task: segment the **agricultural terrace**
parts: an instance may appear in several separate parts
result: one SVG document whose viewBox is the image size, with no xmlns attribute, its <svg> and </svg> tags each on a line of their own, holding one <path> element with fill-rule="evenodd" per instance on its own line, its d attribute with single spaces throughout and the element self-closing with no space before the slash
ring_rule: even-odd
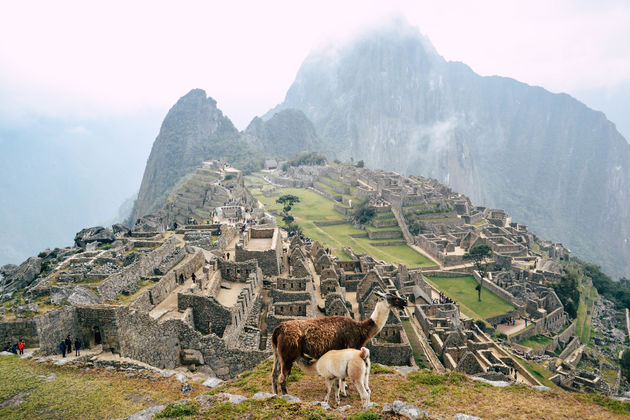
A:
<svg viewBox="0 0 630 420">
<path fill-rule="evenodd" d="M 273 214 L 278 215 L 282 207 L 275 200 L 282 195 L 291 194 L 300 197 L 300 202 L 295 205 L 291 211 L 296 223 L 301 227 L 305 235 L 332 249 L 334 255 L 342 259 L 350 259 L 341 249 L 345 246 L 350 247 L 357 253 L 366 254 L 389 263 L 401 263 L 411 267 L 416 267 L 436 265 L 433 261 L 406 245 L 386 245 L 392 240 L 370 240 L 364 230 L 356 229 L 349 223 L 345 222 L 345 216 L 334 209 L 334 204 L 338 204 L 317 193 L 310 190 L 299 188 L 278 188 L 270 195 L 266 196 L 261 192 L 269 190 L 269 184 L 261 188 L 261 181 L 266 182 L 261 178 L 253 178 L 248 175 L 245 179 L 251 193 Z M 344 223 L 328 226 L 317 226 L 315 222 L 329 222 L 338 221 Z M 278 217 L 278 225 L 283 226 L 282 219 Z M 378 246 L 372 244 L 386 244 Z"/>
<path fill-rule="evenodd" d="M 480 319 L 484 319 L 503 314 L 516 308 L 486 288 L 483 288 L 481 292 L 481 303 L 478 299 L 477 290 L 475 290 L 477 283 L 472 276 L 452 277 L 454 278 L 425 276 L 425 279 L 459 304 L 462 312 L 469 317 Z"/>
</svg>

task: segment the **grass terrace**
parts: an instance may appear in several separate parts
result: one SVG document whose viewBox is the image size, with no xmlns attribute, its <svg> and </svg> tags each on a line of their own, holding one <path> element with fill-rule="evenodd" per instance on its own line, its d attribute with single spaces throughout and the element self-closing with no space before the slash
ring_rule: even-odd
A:
<svg viewBox="0 0 630 420">
<path fill-rule="evenodd" d="M 459 304 L 462 311 L 465 315 L 479 319 L 484 319 L 503 314 L 514 309 L 514 306 L 504 300 L 486 288 L 482 288 L 481 295 L 482 302 L 478 301 L 477 292 L 475 289 L 477 283 L 472 276 L 467 276 L 450 278 L 446 277 L 425 277 L 425 279 Z"/>
<path fill-rule="evenodd" d="M 520 341 L 518 344 L 528 347 L 534 350 L 536 350 L 547 345 L 553 341 L 552 339 L 546 336 L 542 335 L 536 335 L 529 338 Z"/>
<path fill-rule="evenodd" d="M 327 226 L 317 226 L 314 221 L 344 221 L 345 217 L 334 209 L 334 205 L 339 203 L 334 202 L 311 190 L 296 188 L 280 188 L 272 197 L 266 197 L 257 189 L 251 189 L 252 194 L 269 209 L 274 209 L 280 213 L 282 206 L 274 201 L 283 194 L 292 194 L 300 197 L 300 203 L 295 204 L 291 211 L 296 223 L 302 228 L 305 235 L 333 249 L 333 254 L 341 259 L 350 259 L 341 249 L 345 246 L 349 246 L 357 253 L 370 255 L 375 258 L 391 263 L 402 263 L 410 267 L 428 266 L 437 265 L 432 260 L 406 245 L 386 245 L 392 242 L 391 240 L 369 240 L 366 231 L 355 228 L 349 223 Z M 370 229 L 383 230 L 392 230 L 399 228 L 374 228 Z M 375 246 L 370 243 L 383 243 L 387 246 Z M 351 235 L 361 235 L 366 237 L 355 237 Z M 279 217 L 278 222 L 281 226 L 282 222 Z"/>
</svg>

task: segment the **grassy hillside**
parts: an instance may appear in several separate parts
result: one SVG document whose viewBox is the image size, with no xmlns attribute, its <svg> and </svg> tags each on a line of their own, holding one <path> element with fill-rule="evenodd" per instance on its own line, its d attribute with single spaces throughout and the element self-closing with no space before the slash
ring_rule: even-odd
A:
<svg viewBox="0 0 630 420">
<path fill-rule="evenodd" d="M 225 392 L 251 397 L 255 392 L 271 392 L 271 360 L 264 361 L 251 371 L 244 372 L 239 378 L 224 383 L 212 390 L 193 383 L 193 391 L 183 396 L 179 392 L 182 384 L 171 378 L 165 378 L 147 371 L 121 371 L 79 366 L 60 366 L 19 359 L 14 356 L 0 357 L 0 419 L 52 419 L 65 418 L 104 419 L 127 416 L 142 409 L 159 404 L 172 404 L 185 398 L 191 399 L 204 393 L 212 396 L 202 406 L 194 400 L 184 404 L 170 405 L 161 418 L 214 419 L 253 418 L 348 418 L 379 419 L 383 405 L 396 399 L 405 401 L 430 411 L 432 418 L 450 418 L 461 412 L 488 419 L 509 418 L 551 419 L 560 418 L 593 418 L 622 419 L 630 415 L 630 403 L 623 403 L 597 395 L 574 394 L 562 391 L 541 391 L 521 386 L 499 388 L 473 381 L 459 373 L 435 374 L 427 370 L 416 371 L 403 376 L 391 368 L 373 364 L 370 381 L 372 400 L 379 405 L 367 413 L 360 410 L 360 400 L 354 388 L 342 403 L 353 407 L 342 413 L 334 410 L 327 411 L 311 405 L 312 401 L 321 400 L 325 393 L 325 384 L 322 378 L 305 374 L 296 368 L 292 373 L 288 387 L 290 393 L 299 397 L 303 402 L 293 405 L 279 398 L 264 400 L 248 400 L 236 405 L 218 401 L 218 393 Z"/>
</svg>

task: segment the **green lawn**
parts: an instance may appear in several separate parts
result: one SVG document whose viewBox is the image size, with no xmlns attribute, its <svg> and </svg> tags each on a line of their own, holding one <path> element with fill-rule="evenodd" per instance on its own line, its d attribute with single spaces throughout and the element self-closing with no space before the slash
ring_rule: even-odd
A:
<svg viewBox="0 0 630 420">
<path fill-rule="evenodd" d="M 367 254 L 377 259 L 392 263 L 401 263 L 411 267 L 436 265 L 433 261 L 406 245 L 388 246 L 374 246 L 369 244 L 381 241 L 364 238 L 352 238 L 351 234 L 367 234 L 364 230 L 354 228 L 350 223 L 328 226 L 316 226 L 313 221 L 327 221 L 344 220 L 344 216 L 334 209 L 334 204 L 338 204 L 310 190 L 294 188 L 282 188 L 277 190 L 277 194 L 272 197 L 264 197 L 259 189 L 254 188 L 250 190 L 254 196 L 264 204 L 267 209 L 281 210 L 281 206 L 274 201 L 281 195 L 290 194 L 298 196 L 300 200 L 291 211 L 296 223 L 302 228 L 305 235 L 333 249 L 333 254 L 342 259 L 350 258 L 341 250 L 345 246 L 349 246 L 358 254 Z M 278 217 L 278 224 L 283 223 Z M 387 239 L 381 242 L 389 242 Z M 385 230 L 392 230 L 392 227 Z"/>
<path fill-rule="evenodd" d="M 553 341 L 551 338 L 541 335 L 536 335 L 529 338 L 519 341 L 518 344 L 528 347 L 534 350 L 541 348 Z"/>
<path fill-rule="evenodd" d="M 588 287 L 583 283 L 581 287 L 581 291 L 580 300 L 577 313 L 576 335 L 578 336 L 583 344 L 588 344 L 591 337 L 591 323 L 592 315 L 587 312 L 592 311 L 592 306 L 594 301 L 597 297 L 597 290 L 593 287 Z"/>
<path fill-rule="evenodd" d="M 472 276 L 450 278 L 442 277 L 425 277 L 427 281 L 435 286 L 459 304 L 465 314 L 472 314 L 473 317 L 483 319 L 503 314 L 515 308 L 485 287 L 481 293 L 482 302 L 478 302 L 476 287 L 477 283 Z"/>
</svg>

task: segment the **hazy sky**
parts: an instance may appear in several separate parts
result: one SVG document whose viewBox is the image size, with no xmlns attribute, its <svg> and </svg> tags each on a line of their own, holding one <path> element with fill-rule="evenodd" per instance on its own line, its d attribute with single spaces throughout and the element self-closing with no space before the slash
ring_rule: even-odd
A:
<svg viewBox="0 0 630 420">
<path fill-rule="evenodd" d="M 260 115 L 282 100 L 301 63 L 312 48 L 335 39 L 344 39 L 358 30 L 391 16 L 402 16 L 431 40 L 439 53 L 449 60 L 465 62 L 481 75 L 504 75 L 557 92 L 562 91 L 572 93 L 603 86 L 612 87 L 630 80 L 630 1 L 457 1 L 424 2 L 414 1 L 254 1 L 250 2 L 136 1 L 117 2 L 13 1 L 3 0 L 0 18 L 0 116 L 6 119 L 18 119 L 35 113 L 54 117 L 87 118 L 128 113 L 150 109 L 164 112 L 191 88 L 200 87 L 217 100 L 220 107 L 242 130 L 255 115 Z"/>
</svg>

